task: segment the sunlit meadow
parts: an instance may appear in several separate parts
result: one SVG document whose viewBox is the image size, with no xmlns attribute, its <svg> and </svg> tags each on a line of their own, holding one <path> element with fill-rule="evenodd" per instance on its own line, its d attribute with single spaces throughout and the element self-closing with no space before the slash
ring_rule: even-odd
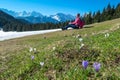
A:
<svg viewBox="0 0 120 80">
<path fill-rule="evenodd" d="M 71 30 L 55 32 L 51 33 L 32 36 L 9 40 L 1 42 L 0 43 L 0 80 L 119 80 L 120 78 L 120 23 L 119 25 L 120 19 L 114 19 L 116 20 L 107 21 L 105 22 L 92 24 L 93 27 L 88 27 L 92 25 L 89 25 L 85 26 L 85 28 L 77 30 Z"/>
</svg>

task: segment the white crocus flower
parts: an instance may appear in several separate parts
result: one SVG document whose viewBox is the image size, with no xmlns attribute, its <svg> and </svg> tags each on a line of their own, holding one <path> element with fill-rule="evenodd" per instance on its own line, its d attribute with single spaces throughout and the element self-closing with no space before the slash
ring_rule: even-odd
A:
<svg viewBox="0 0 120 80">
<path fill-rule="evenodd" d="M 107 33 L 106 32 L 105 37 L 109 37 L 109 33 Z"/>
<path fill-rule="evenodd" d="M 32 46 L 31 48 L 30 46 L 29 52 L 32 52 L 33 50 Z"/>
<path fill-rule="evenodd" d="M 57 47 L 53 47 L 53 50 L 57 49 L 55 48 Z"/>
<path fill-rule="evenodd" d="M 36 48 L 32 49 L 35 51 L 36 51 Z"/>
<path fill-rule="evenodd" d="M 83 40 L 83 38 L 79 38 L 79 41 L 82 42 Z"/>
<path fill-rule="evenodd" d="M 83 42 L 80 47 L 80 49 L 84 46 Z"/>
<path fill-rule="evenodd" d="M 79 33 L 77 36 L 76 34 L 76 38 L 79 38 L 80 37 Z"/>
<path fill-rule="evenodd" d="M 40 62 L 40 65 L 43 66 L 44 64 L 44 62 Z"/>
<path fill-rule="evenodd" d="M 82 43 L 81 46 L 82 47 L 85 45 Z"/>
<path fill-rule="evenodd" d="M 106 37 L 107 37 L 106 33 L 105 36 Z"/>
</svg>

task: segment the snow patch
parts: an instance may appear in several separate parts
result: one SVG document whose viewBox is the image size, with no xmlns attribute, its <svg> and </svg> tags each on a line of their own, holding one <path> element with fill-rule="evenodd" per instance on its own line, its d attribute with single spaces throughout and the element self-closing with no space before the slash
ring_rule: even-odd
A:
<svg viewBox="0 0 120 80">
<path fill-rule="evenodd" d="M 40 34 L 48 33 L 57 31 L 61 31 L 61 29 L 52 29 L 50 30 L 44 30 L 36 31 L 32 31 L 18 32 L 11 32 L 13 31 L 9 32 L 3 32 L 1 29 L 0 34 L 0 41 L 2 41 L 10 39 L 22 37 L 31 35 Z"/>
</svg>

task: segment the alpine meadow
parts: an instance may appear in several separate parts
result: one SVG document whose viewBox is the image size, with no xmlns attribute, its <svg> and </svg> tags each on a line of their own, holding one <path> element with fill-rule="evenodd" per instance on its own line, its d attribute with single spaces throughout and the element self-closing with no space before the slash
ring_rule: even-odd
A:
<svg viewBox="0 0 120 80">
<path fill-rule="evenodd" d="M 61 31 L 50 33 L 32 36 L 25 37 L 21 38 L 8 40 L 0 42 L 0 72 L 0 79 L 2 80 L 6 79 L 7 80 L 20 80 L 18 79 L 25 80 L 27 79 L 32 80 L 38 79 L 41 80 L 52 80 L 50 79 L 57 80 L 75 80 L 100 79 L 105 79 L 116 80 L 120 79 L 120 40 L 119 42 L 120 36 L 119 37 L 120 31 L 120 19 L 116 19 L 112 20 L 99 23 L 97 23 L 85 26 L 85 28 L 83 29 L 77 30 L 73 30 Z M 100 63 L 100 68 L 96 72 L 96 68 L 92 67 L 95 62 Z M 88 63 L 87 67 L 85 69 L 83 64 L 82 63 L 83 61 L 87 61 Z"/>
<path fill-rule="evenodd" d="M 56 0 L 23 0 L 25 1 L 17 0 L 12 0 L 7 2 L 7 0 L 0 1 L 0 6 L 0 80 L 120 80 L 120 0 L 98 0 L 98 2 L 90 0 L 86 0 L 82 1 L 78 0 L 70 1 L 60 0 L 56 2 Z M 28 13 L 27 10 L 34 10 Z M 72 29 L 67 29 L 71 25 Z M 19 12 L 22 10 L 26 10 L 27 11 Z M 76 17 L 72 15 L 75 13 Z M 52 13 L 52 15 L 46 15 Z M 82 26 L 78 25 L 82 23 Z M 99 3 L 101 5 L 96 5 Z M 6 2 L 6 4 L 2 3 Z M 9 9 L 13 9 L 13 11 L 11 10 Z M 79 24 L 77 24 L 78 22 L 79 20 Z M 4 9 L 7 8 L 8 6 L 8 9 Z M 40 13 L 45 13 L 43 14 Z"/>
</svg>

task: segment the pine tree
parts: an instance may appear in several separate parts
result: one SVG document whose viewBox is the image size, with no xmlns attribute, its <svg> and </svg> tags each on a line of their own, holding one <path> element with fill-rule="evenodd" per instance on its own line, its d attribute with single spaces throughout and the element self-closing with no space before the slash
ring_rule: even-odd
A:
<svg viewBox="0 0 120 80">
<path fill-rule="evenodd" d="M 100 10 L 98 11 L 97 12 L 94 16 L 94 22 L 101 22 L 101 15 Z"/>
<path fill-rule="evenodd" d="M 89 14 L 86 14 L 85 12 L 84 19 L 86 24 L 91 24 L 93 19 L 92 18 L 92 13 L 90 11 Z"/>
<path fill-rule="evenodd" d="M 120 18 L 120 3 L 119 3 L 116 8 L 115 11 L 115 18 Z"/>
</svg>

